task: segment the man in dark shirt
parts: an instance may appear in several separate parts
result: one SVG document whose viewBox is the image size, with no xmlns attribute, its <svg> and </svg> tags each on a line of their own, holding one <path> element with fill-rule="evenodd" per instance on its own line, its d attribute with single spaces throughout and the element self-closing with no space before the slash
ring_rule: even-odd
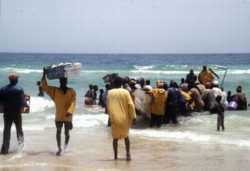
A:
<svg viewBox="0 0 250 171">
<path fill-rule="evenodd" d="M 3 106 L 3 110 L 4 116 L 3 114 L 4 123 L 3 138 L 3 142 L 1 150 L 1 154 L 8 154 L 9 146 L 10 142 L 11 128 L 13 122 L 14 122 L 16 127 L 17 137 L 19 145 L 23 145 L 24 137 L 23 138 L 22 122 L 22 118 L 21 114 L 24 106 L 25 106 L 25 100 L 24 93 L 23 89 L 19 86 L 17 85 L 18 81 L 18 77 L 15 73 L 11 73 L 9 76 L 9 84 L 5 86 L 0 89 L 0 102 Z"/>
<path fill-rule="evenodd" d="M 236 94 L 233 95 L 233 100 L 237 102 L 238 105 L 237 110 L 247 110 L 247 99 L 245 93 L 243 93 L 242 88 L 242 86 L 238 86 L 236 89 Z"/>
<path fill-rule="evenodd" d="M 193 88 L 195 85 L 196 80 L 197 82 L 197 77 L 194 73 L 193 69 L 191 69 L 189 73 L 188 75 L 187 73 L 186 80 L 186 81 L 188 84 L 189 89 Z"/>
<path fill-rule="evenodd" d="M 178 122 L 177 117 L 180 113 L 180 105 L 181 101 L 183 101 L 180 91 L 179 91 L 177 83 L 175 81 L 171 81 L 170 84 L 170 88 L 168 90 L 168 94 L 166 102 L 165 117 L 165 122 L 168 124 L 170 121 L 171 120 L 173 124 L 177 124 Z"/>
</svg>

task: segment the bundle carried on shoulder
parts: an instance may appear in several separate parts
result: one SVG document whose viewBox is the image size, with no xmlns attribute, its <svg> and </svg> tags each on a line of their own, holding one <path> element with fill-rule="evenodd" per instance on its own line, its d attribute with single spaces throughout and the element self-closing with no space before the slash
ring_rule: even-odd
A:
<svg viewBox="0 0 250 171">
<path fill-rule="evenodd" d="M 65 77 L 71 77 L 76 76 L 80 73 L 81 67 L 81 63 L 61 63 L 57 65 L 52 65 L 45 67 L 45 72 L 47 76 L 47 78 L 51 80 L 53 79 L 57 79 Z"/>
</svg>

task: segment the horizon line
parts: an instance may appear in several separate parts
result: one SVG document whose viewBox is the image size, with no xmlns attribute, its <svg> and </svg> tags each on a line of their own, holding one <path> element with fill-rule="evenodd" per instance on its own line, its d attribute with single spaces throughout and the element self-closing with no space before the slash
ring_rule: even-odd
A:
<svg viewBox="0 0 250 171">
<path fill-rule="evenodd" d="M 89 52 L 85 53 L 81 52 L 81 53 L 68 52 L 62 53 L 64 52 L 0 52 L 0 54 L 52 54 L 59 55 L 63 54 L 70 55 L 205 55 L 220 55 L 224 54 L 229 55 L 247 55 L 249 54 L 250 56 L 250 52 L 225 52 L 227 53 L 220 52 L 213 52 L 215 53 L 208 52 L 210 53 L 206 52 L 202 53 L 200 52 L 194 53 L 196 52 L 190 53 L 159 53 L 161 52 L 155 53 L 130 53 L 132 52 L 124 53 L 117 53 L 113 52 L 107 53 L 97 53 Z"/>
</svg>

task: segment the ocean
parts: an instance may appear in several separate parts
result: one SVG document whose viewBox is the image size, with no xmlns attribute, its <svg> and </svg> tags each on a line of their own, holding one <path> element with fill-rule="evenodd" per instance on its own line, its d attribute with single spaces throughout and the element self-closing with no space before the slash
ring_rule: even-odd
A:
<svg viewBox="0 0 250 171">
<path fill-rule="evenodd" d="M 24 131 L 40 132 L 50 129 L 54 129 L 54 104 L 48 96 L 42 98 L 37 96 L 38 89 L 35 83 L 41 79 L 43 67 L 52 64 L 57 64 L 63 62 L 78 62 L 82 63 L 82 69 L 80 75 L 69 79 L 69 87 L 73 87 L 77 93 L 77 109 L 75 113 L 73 122 L 75 130 L 84 132 L 94 130 L 98 132 L 108 132 L 109 128 L 106 127 L 107 121 L 107 116 L 102 108 L 97 106 L 91 107 L 84 106 L 84 95 L 88 88 L 88 84 L 95 84 L 102 88 L 104 87 L 103 76 L 110 73 L 117 73 L 122 76 L 127 76 L 135 78 L 141 78 L 150 79 L 153 86 L 156 80 L 160 79 L 168 81 L 175 80 L 178 82 L 192 69 L 198 74 L 204 64 L 212 68 L 222 79 L 225 72 L 225 68 L 227 68 L 227 73 L 223 86 L 226 91 L 231 90 L 233 93 L 238 85 L 242 85 L 243 89 L 247 96 L 249 103 L 250 97 L 250 54 L 38 54 L 8 53 L 0 53 L 0 86 L 2 87 L 8 83 L 7 74 L 14 70 L 19 74 L 20 78 L 19 83 L 24 89 L 25 93 L 31 96 L 31 114 L 23 114 L 23 123 Z M 143 128 L 134 128 L 129 132 L 134 139 L 137 137 L 150 141 L 178 143 L 189 143 L 198 145 L 221 146 L 219 147 L 227 146 L 234 149 L 244 150 L 250 150 L 250 115 L 249 111 L 227 111 L 225 114 L 225 132 L 219 134 L 216 130 L 216 115 L 211 115 L 205 112 L 199 113 L 195 113 L 190 117 L 179 117 L 180 124 L 178 126 L 168 125 L 159 129 Z M 57 86 L 59 81 L 50 79 L 49 84 Z M 0 118 L 0 129 L 2 132 L 3 126 L 3 122 Z M 16 144 L 12 142 L 11 148 L 15 150 Z M 3 140 L 1 135 L 0 141 Z"/>
</svg>

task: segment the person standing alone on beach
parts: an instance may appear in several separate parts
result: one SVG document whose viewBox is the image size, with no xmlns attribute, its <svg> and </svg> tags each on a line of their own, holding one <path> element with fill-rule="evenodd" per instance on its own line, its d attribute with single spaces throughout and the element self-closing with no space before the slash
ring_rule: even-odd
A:
<svg viewBox="0 0 250 171">
<path fill-rule="evenodd" d="M 0 91 L 0 103 L 3 104 L 3 110 L 4 116 L 3 114 L 4 121 L 3 142 L 1 150 L 1 154 L 8 154 L 9 146 L 10 145 L 11 127 L 13 122 L 15 123 L 17 135 L 18 144 L 23 146 L 24 138 L 22 126 L 22 116 L 21 114 L 23 109 L 26 105 L 24 93 L 23 89 L 19 86 L 17 85 L 18 83 L 18 77 L 15 73 L 11 73 L 8 78 L 10 83 L 6 86 L 1 88 Z"/>
<path fill-rule="evenodd" d="M 56 112 L 55 123 L 57 131 L 56 133 L 56 137 L 57 141 L 58 151 L 56 155 L 60 156 L 62 151 L 61 144 L 61 131 L 64 124 L 65 132 L 65 140 L 64 149 L 65 151 L 69 143 L 70 135 L 69 131 L 73 128 L 72 119 L 73 112 L 75 111 L 75 107 L 76 95 L 75 90 L 67 87 L 67 78 L 61 78 L 59 79 L 60 83 L 60 87 L 58 87 L 48 86 L 48 85 L 45 72 L 43 72 L 43 76 L 41 82 L 42 89 L 51 97 L 55 104 L 56 108 Z"/>
<path fill-rule="evenodd" d="M 116 160 L 118 157 L 118 139 L 125 139 L 126 153 L 127 161 L 131 160 L 130 149 L 130 142 L 128 134 L 129 133 L 129 129 L 133 122 L 136 118 L 136 114 L 134 104 L 130 95 L 128 91 L 120 87 L 122 86 L 123 80 L 121 77 L 116 77 L 114 80 L 113 84 L 114 88 L 108 92 L 107 101 L 107 107 L 108 113 L 110 117 L 112 132 L 113 141 L 114 159 Z"/>
<path fill-rule="evenodd" d="M 219 95 L 216 97 L 216 100 L 217 104 L 215 106 L 215 112 L 218 116 L 217 117 L 217 131 L 220 131 L 220 126 L 224 132 L 225 127 L 224 129 L 224 107 L 222 103 L 221 102 L 222 97 Z"/>
</svg>

